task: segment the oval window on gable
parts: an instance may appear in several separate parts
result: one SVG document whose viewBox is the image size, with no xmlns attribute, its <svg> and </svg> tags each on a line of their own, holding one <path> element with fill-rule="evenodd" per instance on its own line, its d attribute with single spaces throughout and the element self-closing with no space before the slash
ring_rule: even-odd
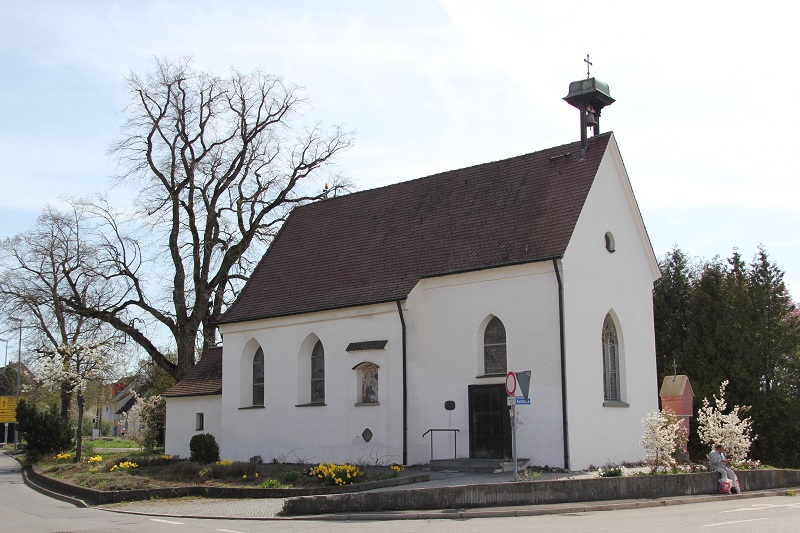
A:
<svg viewBox="0 0 800 533">
<path fill-rule="evenodd" d="M 616 250 L 615 241 L 613 234 L 610 231 L 605 233 L 605 246 L 608 252 L 613 254 Z"/>
</svg>

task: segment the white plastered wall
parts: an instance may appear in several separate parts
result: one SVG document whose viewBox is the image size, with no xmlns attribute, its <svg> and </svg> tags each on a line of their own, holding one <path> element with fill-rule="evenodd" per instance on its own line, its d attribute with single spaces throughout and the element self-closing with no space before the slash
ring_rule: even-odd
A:
<svg viewBox="0 0 800 533">
<path fill-rule="evenodd" d="M 220 326 L 224 339 L 223 366 L 223 416 L 221 446 L 226 457 L 242 460 L 258 455 L 264 460 L 337 462 L 376 459 L 385 462 L 400 462 L 402 458 L 402 349 L 401 326 L 396 303 L 381 304 Z M 305 387 L 307 365 L 305 361 L 318 338 L 323 343 L 325 359 L 325 405 L 310 405 L 310 387 Z M 379 366 L 379 405 L 360 405 L 356 365 L 369 361 Z M 251 386 L 245 378 L 257 345 L 263 349 L 265 358 L 264 407 L 253 407 Z M 346 352 L 349 343 L 387 339 L 386 349 Z M 367 428 L 373 435 L 367 443 L 362 436 Z"/>
<path fill-rule="evenodd" d="M 456 437 L 451 433 L 437 433 L 434 438 L 434 459 L 453 458 L 457 438 L 457 457 L 469 457 L 469 422 L 468 385 L 505 384 L 505 377 L 482 377 L 483 339 L 480 327 L 493 315 L 501 319 L 506 329 L 508 371 L 532 370 L 530 393 L 533 405 L 517 407 L 523 424 L 518 429 L 518 456 L 529 458 L 536 465 L 560 465 L 563 461 L 560 367 L 558 333 L 558 299 L 557 284 L 551 261 L 479 271 L 422 280 L 409 295 L 407 317 L 410 333 L 408 370 L 409 380 L 409 463 L 428 463 L 431 453 L 430 436 L 421 437 L 430 428 L 460 429 Z M 451 411 L 444 410 L 446 400 L 454 400 L 456 407 Z"/>
<path fill-rule="evenodd" d="M 658 407 L 652 300 L 653 283 L 659 276 L 658 268 L 615 141 L 612 136 L 562 262 L 565 302 L 570 457 L 572 469 L 643 459 L 645 450 L 638 444 L 643 430 L 640 419 Z M 627 406 L 604 405 L 602 369 L 601 333 L 604 318 L 610 311 L 615 320 L 620 344 L 620 377 L 621 399 Z M 606 231 L 613 233 L 616 251 L 610 254 L 604 245 Z"/>
<path fill-rule="evenodd" d="M 209 433 L 213 435 L 219 444 L 221 439 L 221 409 L 222 395 L 214 395 L 210 396 L 201 396 L 166 398 L 166 411 L 165 454 L 176 455 L 187 459 L 190 455 L 189 443 L 192 437 L 197 434 L 204 433 Z M 204 430 L 196 430 L 196 413 L 204 413 Z"/>
</svg>

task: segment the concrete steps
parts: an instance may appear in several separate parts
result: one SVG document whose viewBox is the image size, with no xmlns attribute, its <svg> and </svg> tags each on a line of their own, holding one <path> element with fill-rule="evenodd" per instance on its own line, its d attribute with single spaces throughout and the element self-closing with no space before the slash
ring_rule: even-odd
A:
<svg viewBox="0 0 800 533">
<path fill-rule="evenodd" d="M 513 460 L 509 459 L 481 459 L 458 458 L 454 459 L 447 459 L 431 460 L 427 468 L 432 471 L 441 471 L 445 470 L 449 471 L 487 473 L 492 473 L 504 471 L 513 471 Z M 527 467 L 530 459 L 522 458 L 517 459 L 518 469 L 522 470 Z"/>
</svg>

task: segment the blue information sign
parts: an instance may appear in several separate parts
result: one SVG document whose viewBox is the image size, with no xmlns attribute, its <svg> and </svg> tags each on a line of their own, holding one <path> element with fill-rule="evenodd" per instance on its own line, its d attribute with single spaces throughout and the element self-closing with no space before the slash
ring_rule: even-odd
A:
<svg viewBox="0 0 800 533">
<path fill-rule="evenodd" d="M 519 405 L 529 405 L 532 403 L 531 402 L 530 398 L 522 398 L 518 397 L 517 399 L 516 397 L 516 404 Z"/>
</svg>

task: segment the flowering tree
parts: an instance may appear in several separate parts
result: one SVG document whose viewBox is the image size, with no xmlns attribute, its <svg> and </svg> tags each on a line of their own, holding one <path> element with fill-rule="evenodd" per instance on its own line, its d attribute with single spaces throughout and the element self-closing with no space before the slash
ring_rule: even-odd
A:
<svg viewBox="0 0 800 533">
<path fill-rule="evenodd" d="M 686 430 L 675 413 L 670 410 L 664 411 L 651 411 L 642 421 L 645 430 L 640 443 L 645 449 L 647 454 L 645 461 L 651 468 L 651 473 L 656 473 L 660 467 L 666 470 L 675 466 L 676 462 L 674 457 L 675 453 L 681 450 L 687 438 Z"/>
<path fill-rule="evenodd" d="M 750 417 L 742 418 L 743 414 L 750 410 L 750 406 L 734 406 L 729 413 L 723 414 L 727 407 L 725 399 L 725 390 L 729 382 L 725 380 L 721 384 L 718 397 L 714 395 L 715 405 L 711 405 L 708 398 L 704 398 L 703 405 L 698 413 L 698 435 L 702 443 L 713 447 L 719 443 L 725 447 L 727 456 L 733 464 L 739 464 L 745 461 L 753 442 L 757 437 L 752 434 L 752 421 Z"/>
<path fill-rule="evenodd" d="M 166 403 L 164 397 L 156 394 L 143 399 L 134 390 L 133 392 L 136 402 L 126 415 L 126 421 L 131 422 L 129 423 L 127 436 L 135 440 L 141 441 L 145 447 L 151 449 L 156 447 L 160 444 L 159 441 L 160 431 L 163 426 Z"/>
<path fill-rule="evenodd" d="M 70 394 L 74 393 L 77 397 L 78 413 L 76 436 L 76 453 L 74 461 L 79 462 L 81 458 L 82 442 L 82 427 L 85 404 L 84 392 L 90 382 L 99 380 L 108 379 L 117 367 L 118 358 L 114 356 L 114 345 L 109 342 L 99 342 L 101 343 L 80 345 L 72 343 L 60 345 L 55 353 L 51 353 L 45 360 L 43 365 L 44 375 L 46 380 L 68 389 Z"/>
</svg>

